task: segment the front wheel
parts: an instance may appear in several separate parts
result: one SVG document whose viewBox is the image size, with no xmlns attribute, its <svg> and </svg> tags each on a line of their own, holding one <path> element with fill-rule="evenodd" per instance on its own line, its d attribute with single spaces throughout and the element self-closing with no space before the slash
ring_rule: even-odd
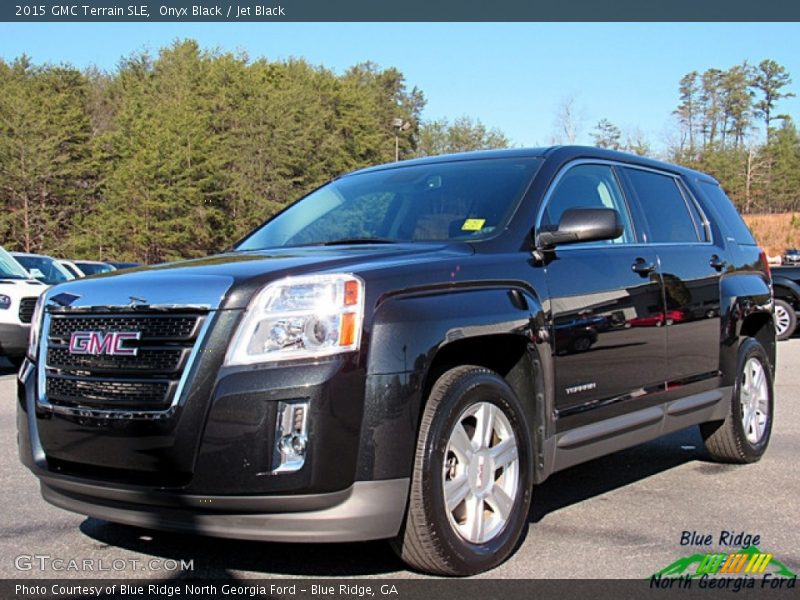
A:
<svg viewBox="0 0 800 600">
<path fill-rule="evenodd" d="M 701 424 L 701 432 L 705 441 L 706 448 L 714 459 L 721 462 L 740 463 L 750 463 L 758 461 L 765 452 L 770 440 L 773 419 L 774 395 L 770 364 L 766 351 L 755 338 L 746 338 L 739 348 L 737 363 L 737 377 L 734 387 L 730 413 L 724 421 Z"/>
<path fill-rule="evenodd" d="M 393 545 L 403 560 L 413 568 L 434 574 L 464 576 L 487 570 L 503 562 L 515 550 L 526 524 L 531 498 L 533 459 L 530 423 L 523 406 L 505 380 L 496 373 L 482 367 L 464 366 L 449 370 L 438 379 L 432 389 L 422 417 L 405 525 Z"/>
</svg>

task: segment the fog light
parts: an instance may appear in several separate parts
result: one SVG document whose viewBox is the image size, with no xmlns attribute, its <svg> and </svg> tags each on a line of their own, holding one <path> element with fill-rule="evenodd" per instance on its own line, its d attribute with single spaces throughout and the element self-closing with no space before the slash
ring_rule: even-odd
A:
<svg viewBox="0 0 800 600">
<path fill-rule="evenodd" d="M 276 441 L 272 473 L 288 473 L 297 471 L 303 467 L 305 460 L 307 445 L 307 426 L 308 402 L 279 402 L 278 406 L 275 435 Z"/>
</svg>

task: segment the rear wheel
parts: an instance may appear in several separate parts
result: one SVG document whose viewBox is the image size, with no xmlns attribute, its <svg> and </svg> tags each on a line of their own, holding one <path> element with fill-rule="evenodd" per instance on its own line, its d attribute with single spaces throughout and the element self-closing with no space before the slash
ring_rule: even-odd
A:
<svg viewBox="0 0 800 600">
<path fill-rule="evenodd" d="M 496 373 L 481 367 L 463 366 L 448 371 L 438 379 L 432 389 L 422 417 L 405 525 L 393 545 L 403 560 L 417 570 L 443 575 L 469 575 L 493 568 L 509 557 L 516 547 L 526 524 L 531 498 L 532 474 L 532 446 L 530 438 L 530 424 L 523 406 L 505 380 Z"/>
<path fill-rule="evenodd" d="M 770 440 L 774 408 L 773 385 L 769 361 L 765 351 L 758 341 L 753 338 L 747 338 L 740 346 L 737 363 L 737 377 L 734 387 L 730 413 L 724 421 L 702 424 L 701 431 L 707 449 L 713 458 L 721 462 L 749 463 L 758 461 L 765 452 Z"/>
<path fill-rule="evenodd" d="M 775 298 L 774 303 L 774 315 L 776 334 L 777 339 L 781 341 L 788 339 L 793 335 L 797 325 L 797 317 L 794 309 L 789 303 L 784 300 Z"/>
</svg>

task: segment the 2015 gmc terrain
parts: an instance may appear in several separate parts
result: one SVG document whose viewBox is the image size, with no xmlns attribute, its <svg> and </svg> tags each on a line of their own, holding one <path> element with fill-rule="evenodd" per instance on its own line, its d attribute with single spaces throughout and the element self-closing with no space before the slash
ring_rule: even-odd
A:
<svg viewBox="0 0 800 600">
<path fill-rule="evenodd" d="M 342 176 L 278 213 L 228 253 L 61 284 L 48 291 L 37 305 L 28 357 L 19 375 L 19 449 L 22 462 L 40 479 L 43 498 L 60 507 L 97 518 L 146 527 L 261 540 L 322 542 L 389 538 L 407 564 L 432 573 L 465 575 L 491 568 L 511 555 L 526 527 L 533 488 L 557 470 L 697 424 L 712 458 L 739 463 L 758 461 L 768 445 L 772 423 L 775 335 L 770 274 L 765 258 L 717 181 L 705 174 L 635 156 L 593 148 L 559 147 L 462 154 L 385 165 Z"/>
</svg>

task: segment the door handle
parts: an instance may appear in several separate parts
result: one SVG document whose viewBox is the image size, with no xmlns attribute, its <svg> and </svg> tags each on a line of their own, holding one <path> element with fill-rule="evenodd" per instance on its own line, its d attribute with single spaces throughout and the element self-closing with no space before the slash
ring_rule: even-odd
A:
<svg viewBox="0 0 800 600">
<path fill-rule="evenodd" d="M 711 258 L 709 262 L 710 266 L 718 271 L 720 271 L 726 267 L 727 265 L 726 261 L 722 260 L 718 255 L 714 254 Z"/>
<path fill-rule="evenodd" d="M 644 276 L 649 274 L 654 271 L 656 267 L 655 263 L 651 262 L 647 262 L 644 258 L 638 257 L 631 266 L 632 271 Z"/>
</svg>

